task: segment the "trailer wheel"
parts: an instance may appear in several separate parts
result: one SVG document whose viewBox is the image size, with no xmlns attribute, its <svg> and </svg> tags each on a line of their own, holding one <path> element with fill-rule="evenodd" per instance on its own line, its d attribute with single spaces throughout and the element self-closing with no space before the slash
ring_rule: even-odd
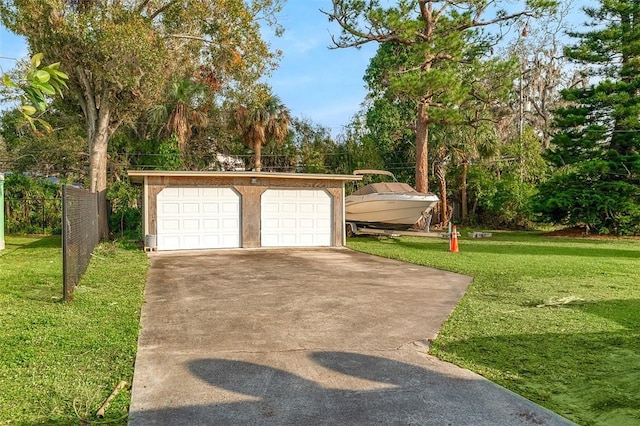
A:
<svg viewBox="0 0 640 426">
<path fill-rule="evenodd" d="M 355 234 L 355 227 L 353 223 L 347 222 L 346 225 L 346 237 L 349 238 L 353 237 Z"/>
</svg>

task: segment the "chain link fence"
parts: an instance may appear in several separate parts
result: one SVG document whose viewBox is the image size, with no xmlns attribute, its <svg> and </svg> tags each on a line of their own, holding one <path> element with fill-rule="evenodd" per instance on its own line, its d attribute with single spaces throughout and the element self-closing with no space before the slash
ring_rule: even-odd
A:
<svg viewBox="0 0 640 426">
<path fill-rule="evenodd" d="M 71 300 L 73 290 L 86 270 L 90 261 L 92 251 L 99 242 L 100 238 L 98 215 L 98 201 L 97 194 L 65 184 L 63 188 L 62 215 L 63 273 L 63 296 L 66 302 Z"/>
</svg>

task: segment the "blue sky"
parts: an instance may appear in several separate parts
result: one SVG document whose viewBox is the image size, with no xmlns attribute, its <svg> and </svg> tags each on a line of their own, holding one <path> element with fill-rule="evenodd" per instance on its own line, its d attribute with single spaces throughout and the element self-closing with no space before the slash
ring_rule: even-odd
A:
<svg viewBox="0 0 640 426">
<path fill-rule="evenodd" d="M 374 43 L 359 49 L 329 49 L 331 42 L 330 34 L 339 34 L 338 24 L 328 22 L 326 15 L 322 14 L 319 9 L 328 9 L 331 3 L 327 0 L 289 0 L 280 16 L 280 21 L 286 30 L 283 36 L 272 40 L 272 46 L 283 51 L 279 69 L 275 71 L 269 81 L 274 91 L 291 110 L 294 116 L 302 116 L 330 128 L 333 135 L 338 134 L 360 108 L 366 93 L 364 86 L 363 75 L 377 47 Z"/>
<path fill-rule="evenodd" d="M 283 52 L 279 68 L 267 79 L 274 91 L 291 111 L 293 116 L 307 118 L 316 123 L 329 128 L 334 138 L 342 133 L 364 100 L 366 92 L 362 77 L 377 47 L 375 43 L 368 44 L 359 49 L 329 49 L 331 42 L 330 34 L 339 34 L 339 26 L 329 21 L 318 9 L 330 9 L 331 0 L 286 0 L 283 10 L 279 15 L 279 20 L 285 31 L 282 37 L 269 36 L 268 39 L 273 48 Z M 0 57 L 19 58 L 27 56 L 27 48 L 23 41 L 0 26 Z M 573 7 L 569 15 L 574 24 L 581 24 L 586 19 L 580 10 L 583 5 L 594 5 L 594 0 L 573 0 Z M 14 65 L 15 61 L 0 59 L 0 66 L 5 71 Z"/>
<path fill-rule="evenodd" d="M 279 68 L 267 79 L 274 91 L 291 111 L 293 116 L 307 118 L 315 123 L 328 127 L 334 136 L 339 135 L 360 107 L 366 92 L 362 78 L 370 59 L 375 53 L 375 45 L 368 45 L 360 49 L 343 49 L 331 50 L 327 47 L 331 44 L 330 32 L 338 35 L 338 24 L 328 22 L 326 15 L 322 14 L 319 9 L 328 9 L 331 4 L 329 0 L 288 0 L 279 16 L 280 22 L 285 29 L 284 36 L 269 38 L 274 49 L 280 49 L 283 53 Z M 27 57 L 28 51 L 24 41 L 0 27 L 0 57 L 17 58 Z M 0 65 L 4 71 L 12 67 L 15 61 L 0 58 Z"/>
</svg>

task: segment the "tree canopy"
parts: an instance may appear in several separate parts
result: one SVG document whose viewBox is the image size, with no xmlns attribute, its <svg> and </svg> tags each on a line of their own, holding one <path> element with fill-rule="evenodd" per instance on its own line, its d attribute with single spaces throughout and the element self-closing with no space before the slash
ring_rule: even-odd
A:
<svg viewBox="0 0 640 426">
<path fill-rule="evenodd" d="M 481 59 L 487 58 L 507 27 L 520 19 L 529 19 L 554 6 L 555 2 L 544 0 L 528 1 L 521 10 L 509 12 L 496 2 L 478 1 L 427 0 L 405 0 L 392 7 L 382 7 L 380 0 L 332 0 L 333 10 L 326 12 L 331 21 L 337 22 L 343 31 L 332 39 L 336 48 L 357 47 L 370 42 L 403 46 L 404 56 L 401 67 L 388 74 L 385 84 L 388 89 L 413 99 L 417 107 L 415 113 L 415 131 L 416 163 L 415 182 L 417 191 L 428 191 L 428 144 L 429 126 L 433 124 L 460 124 L 461 119 L 458 114 L 460 104 L 474 94 L 474 85 L 459 77 L 481 63 Z"/>
<path fill-rule="evenodd" d="M 267 143 L 272 142 L 278 145 L 283 143 L 289 132 L 289 126 L 291 121 L 290 112 L 277 96 L 269 93 L 266 89 L 261 99 L 248 105 L 243 104 L 237 105 L 233 112 L 230 122 L 240 136 L 244 144 L 254 151 L 254 171 L 261 171 L 261 154 L 262 146 Z"/>
<path fill-rule="evenodd" d="M 598 82 L 589 86 L 564 90 L 563 97 L 570 105 L 557 111 L 555 121 L 558 131 L 552 141 L 552 148 L 546 156 L 558 170 L 554 176 L 540 187 L 538 209 L 546 219 L 575 225 L 580 224 L 602 233 L 631 234 L 640 232 L 640 64 L 637 59 L 640 55 L 640 5 L 637 1 L 618 0 L 601 2 L 600 8 L 586 8 L 586 13 L 593 20 L 595 29 L 582 33 L 572 33 L 578 40 L 577 44 L 566 49 L 566 54 L 574 60 L 591 66 L 591 75 L 597 77 Z"/>
<path fill-rule="evenodd" d="M 107 183 L 107 151 L 109 139 L 123 123 L 130 123 L 155 104 L 166 89 L 167 85 L 178 77 L 187 77 L 197 74 L 210 83 L 216 81 L 221 93 L 233 92 L 239 85 L 251 84 L 274 66 L 277 56 L 262 38 L 260 24 L 275 25 L 274 13 L 279 10 L 281 0 L 187 0 L 180 2 L 165 0 L 116 1 L 112 0 L 0 0 L 0 14 L 3 24 L 17 34 L 25 36 L 31 51 L 43 52 L 50 60 L 59 61 L 69 77 L 68 83 L 70 92 L 82 107 L 87 131 L 90 157 L 89 176 L 92 192 L 104 193 Z M 106 208 L 106 201 L 100 204 Z"/>
</svg>

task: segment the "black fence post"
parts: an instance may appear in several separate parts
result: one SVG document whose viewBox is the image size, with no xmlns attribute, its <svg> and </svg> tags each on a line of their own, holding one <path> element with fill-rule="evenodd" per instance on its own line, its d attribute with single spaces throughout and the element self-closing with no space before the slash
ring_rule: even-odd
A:
<svg viewBox="0 0 640 426">
<path fill-rule="evenodd" d="M 65 226 L 67 215 L 67 199 L 66 184 L 62 189 L 62 213 L 61 222 L 62 243 L 63 265 L 63 301 L 69 301 L 71 293 L 69 286 L 69 276 L 70 274 L 68 270 L 68 237 L 67 226 Z"/>
</svg>

